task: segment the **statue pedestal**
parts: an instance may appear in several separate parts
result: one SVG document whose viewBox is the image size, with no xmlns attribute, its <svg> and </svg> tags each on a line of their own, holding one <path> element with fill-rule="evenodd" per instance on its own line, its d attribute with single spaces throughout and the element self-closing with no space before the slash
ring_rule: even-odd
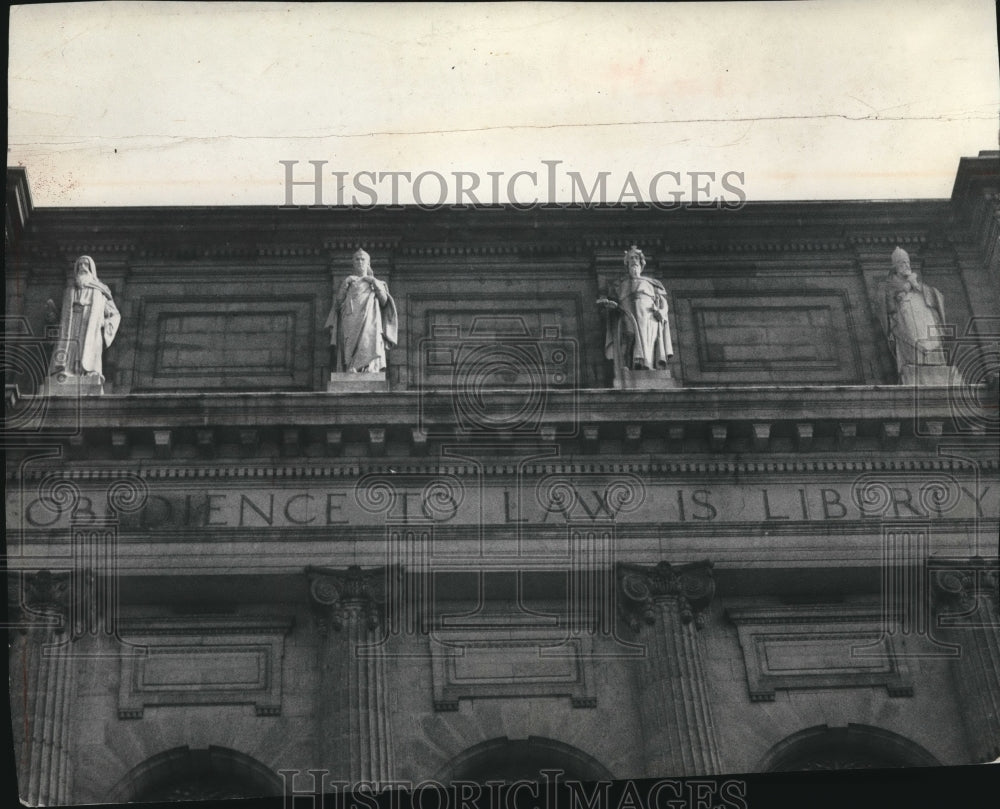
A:
<svg viewBox="0 0 1000 809">
<path fill-rule="evenodd" d="M 385 373 L 364 373 L 332 372 L 330 376 L 327 387 L 327 393 L 383 392 L 388 390 Z"/>
<path fill-rule="evenodd" d="M 672 377 L 671 371 L 667 369 L 663 370 L 635 371 L 627 369 L 621 369 L 614 379 L 613 385 L 615 389 L 630 390 L 652 390 L 675 389 L 681 387 L 680 383 Z"/>
<path fill-rule="evenodd" d="M 98 376 L 75 376 L 67 377 L 63 380 L 53 377 L 46 379 L 41 390 L 42 395 L 54 397 L 74 397 L 104 395 L 104 384 Z"/>
<path fill-rule="evenodd" d="M 908 364 L 903 367 L 900 377 L 900 383 L 904 385 L 912 385 L 920 387 L 949 386 L 958 386 L 963 384 L 962 376 L 955 367 L 943 365 L 922 365 Z"/>
</svg>

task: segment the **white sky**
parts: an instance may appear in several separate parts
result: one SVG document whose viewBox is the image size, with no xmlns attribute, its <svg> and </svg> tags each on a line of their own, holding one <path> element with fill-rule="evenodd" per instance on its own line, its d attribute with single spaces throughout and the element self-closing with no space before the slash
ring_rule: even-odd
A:
<svg viewBox="0 0 1000 809">
<path fill-rule="evenodd" d="M 817 2 L 670 4 L 433 4 L 81 3 L 13 7 L 10 18 L 8 165 L 26 165 L 36 205 L 152 205 L 229 204 L 280 205 L 284 199 L 282 160 L 301 160 L 302 180 L 310 177 L 307 160 L 327 160 L 330 171 L 540 171 L 545 158 L 590 177 L 609 170 L 615 195 L 628 171 L 645 179 L 660 171 L 742 171 L 750 200 L 945 197 L 950 194 L 959 157 L 997 148 L 1000 88 L 993 0 L 823 0 Z"/>
</svg>

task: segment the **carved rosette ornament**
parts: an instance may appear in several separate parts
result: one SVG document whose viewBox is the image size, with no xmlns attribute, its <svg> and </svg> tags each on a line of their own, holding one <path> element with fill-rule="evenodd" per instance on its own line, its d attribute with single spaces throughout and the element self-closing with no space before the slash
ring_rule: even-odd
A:
<svg viewBox="0 0 1000 809">
<path fill-rule="evenodd" d="M 685 623 L 693 622 L 698 629 L 703 628 L 705 619 L 704 612 L 714 595 L 715 587 L 711 561 L 702 561 L 674 567 L 669 562 L 660 562 L 654 567 L 645 567 L 621 563 L 618 569 L 622 608 L 625 619 L 633 631 L 638 632 L 641 623 L 654 624 L 657 612 L 655 605 L 658 599 L 676 598 L 680 619 Z"/>
<path fill-rule="evenodd" d="M 1000 756 L 1000 592 L 1000 564 L 977 557 L 964 560 L 933 560 L 931 569 L 938 628 L 934 630 L 946 640 L 959 646 L 959 655 L 952 663 L 952 672 L 962 711 L 972 755 L 977 762 L 989 762 Z"/>
<path fill-rule="evenodd" d="M 308 568 L 307 573 L 310 580 L 310 594 L 314 604 L 321 608 L 320 627 L 324 634 L 331 627 L 340 632 L 348 621 L 361 619 L 369 630 L 376 630 L 383 624 L 382 617 L 385 597 L 384 574 L 382 570 L 364 572 L 359 566 L 351 566 L 345 570 L 341 571 L 324 568 Z"/>
</svg>

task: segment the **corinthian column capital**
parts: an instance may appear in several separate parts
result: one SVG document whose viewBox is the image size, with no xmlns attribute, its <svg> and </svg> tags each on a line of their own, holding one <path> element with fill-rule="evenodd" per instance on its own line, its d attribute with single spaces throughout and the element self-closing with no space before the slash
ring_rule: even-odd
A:
<svg viewBox="0 0 1000 809">
<path fill-rule="evenodd" d="M 655 604 L 675 599 L 683 622 L 688 623 L 693 620 L 697 628 L 704 626 L 704 612 L 710 603 L 715 591 L 712 562 L 706 560 L 673 567 L 669 562 L 661 562 L 654 566 L 641 566 L 622 563 L 618 565 L 618 576 L 620 603 L 626 619 L 633 631 L 638 631 L 641 623 L 654 624 L 657 612 Z"/>
<path fill-rule="evenodd" d="M 330 626 L 338 631 L 342 629 L 347 621 L 363 620 L 369 629 L 375 630 L 382 625 L 385 600 L 385 570 L 381 568 L 364 571 L 359 566 L 353 565 L 345 569 L 309 567 L 306 571 L 310 584 L 310 596 L 312 601 L 321 611 L 321 627 L 325 632 Z"/>
<path fill-rule="evenodd" d="M 981 603 L 989 604 L 996 610 L 1000 609 L 1000 570 L 996 562 L 990 562 L 980 557 L 971 559 L 957 560 L 934 560 L 931 569 L 932 590 L 937 607 L 957 616 L 970 616 L 977 612 Z"/>
<path fill-rule="evenodd" d="M 9 594 L 9 607 L 12 622 L 21 624 L 22 633 L 32 626 L 48 625 L 58 633 L 65 629 L 70 603 L 70 573 L 53 574 L 48 570 L 42 570 L 35 573 L 24 573 L 20 594 L 13 588 Z M 60 622 L 56 624 L 52 623 L 54 619 Z"/>
</svg>

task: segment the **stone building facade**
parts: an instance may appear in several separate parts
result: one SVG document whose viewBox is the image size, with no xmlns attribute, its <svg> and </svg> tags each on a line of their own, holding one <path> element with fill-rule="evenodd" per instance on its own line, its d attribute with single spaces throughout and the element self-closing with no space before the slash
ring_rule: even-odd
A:
<svg viewBox="0 0 1000 809">
<path fill-rule="evenodd" d="M 24 171 L 8 169 L 6 237 L 6 465 L 11 705 L 21 798 L 32 804 L 263 794 L 312 789 L 311 769 L 348 783 L 537 779 L 544 768 L 583 780 L 857 767 L 957 765 L 1000 757 L 1000 641 L 997 621 L 998 437 L 996 376 L 1000 322 L 1000 158 L 994 151 L 962 160 L 950 200 L 752 203 L 738 210 L 590 208 L 482 209 L 32 208 Z M 633 244 L 645 251 L 645 276 L 661 280 L 669 298 L 670 384 L 619 384 L 606 352 L 606 314 L 594 303 L 624 275 L 623 254 Z M 326 316 L 360 246 L 395 300 L 400 328 L 382 379 L 332 380 Z M 103 351 L 103 393 L 47 388 L 57 329 L 53 316 L 77 256 L 90 255 L 122 318 L 115 341 Z M 886 335 L 883 288 L 896 246 L 947 304 L 943 337 L 951 384 L 902 384 Z"/>
</svg>

